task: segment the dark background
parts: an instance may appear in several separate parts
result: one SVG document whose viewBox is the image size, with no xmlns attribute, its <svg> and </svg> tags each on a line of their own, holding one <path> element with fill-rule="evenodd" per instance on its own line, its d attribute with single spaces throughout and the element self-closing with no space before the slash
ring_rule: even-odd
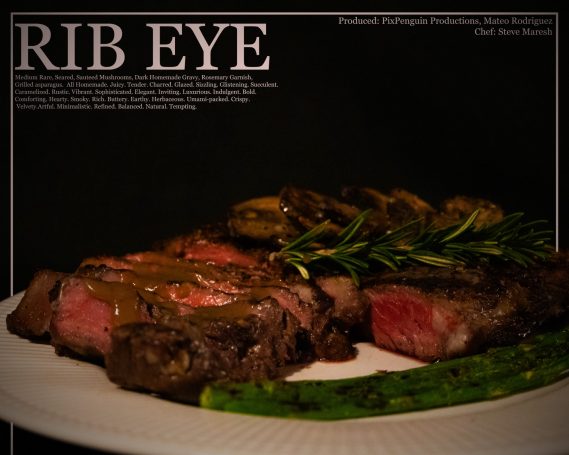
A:
<svg viewBox="0 0 569 455">
<path fill-rule="evenodd" d="M 156 240 L 188 231 L 197 225 L 222 219 L 230 204 L 255 196 L 275 193 L 288 182 L 335 195 L 344 183 L 382 188 L 404 187 L 435 203 L 457 193 L 492 199 L 509 211 L 526 211 L 529 218 L 555 219 L 555 37 L 475 37 L 474 26 L 338 26 L 336 16 L 239 17 L 242 22 L 267 22 L 268 35 L 260 40 L 262 52 L 271 56 L 271 71 L 257 71 L 253 76 L 278 82 L 280 87 L 263 93 L 247 105 L 206 105 L 194 112 L 108 111 L 16 111 L 14 118 L 14 219 L 15 291 L 24 289 L 35 269 L 44 267 L 72 271 L 85 256 L 107 253 L 119 254 L 147 248 Z M 97 17 L 90 21 L 118 23 L 123 26 L 126 63 L 117 73 L 143 73 L 150 60 L 150 30 L 144 25 L 147 18 Z M 231 33 L 223 33 L 213 59 L 224 75 L 235 59 Z M 188 48 L 188 73 L 202 62 L 190 32 L 177 42 L 178 53 Z M 51 56 L 65 51 L 64 42 L 57 42 L 59 25 L 53 25 L 54 42 L 46 51 Z M 208 17 L 157 18 L 165 22 L 212 22 Z M 80 54 L 90 61 L 90 42 L 86 27 L 77 44 L 88 44 Z M 45 17 L 25 17 L 24 21 L 50 23 Z M 85 18 L 70 16 L 64 22 L 88 22 Z"/>
<path fill-rule="evenodd" d="M 507 212 L 525 211 L 529 219 L 545 218 L 555 227 L 555 37 L 476 37 L 473 26 L 338 26 L 336 16 L 238 17 L 239 22 L 267 22 L 267 36 L 261 39 L 261 51 L 271 56 L 271 71 L 252 73 L 258 78 L 279 82 L 280 87 L 253 98 L 251 104 L 201 106 L 197 112 L 16 112 L 14 118 L 14 293 L 24 289 L 35 270 L 46 267 L 71 272 L 84 257 L 103 253 L 118 254 L 149 248 L 154 241 L 183 233 L 204 223 L 221 220 L 230 205 L 246 198 L 275 193 L 288 182 L 336 195 L 343 184 L 372 186 L 385 190 L 402 186 L 435 204 L 457 193 L 488 198 L 500 204 Z M 125 35 L 121 44 L 127 55 L 124 73 L 142 73 L 150 56 L 150 33 L 141 20 L 118 16 L 91 21 L 121 24 Z M 25 453 L 31 448 L 51 443 L 17 428 L 14 453 Z M 200 64 L 189 29 L 176 46 L 194 66 Z M 229 39 L 212 58 L 225 75 L 233 52 Z M 516 6 L 498 10 L 556 11 L 556 7 Z M 156 22 L 198 22 L 199 17 L 152 18 Z M 566 218 L 560 220 L 561 245 L 567 245 Z M 564 214 L 566 186 L 562 176 L 560 212 Z M 52 22 L 88 22 L 86 17 L 56 19 Z M 56 35 L 50 53 L 64 53 Z M 231 22 L 237 18 L 215 18 L 215 22 Z M 85 48 L 81 58 L 88 62 L 90 50 Z M 157 10 L 144 3 L 137 10 Z M 76 5 L 51 10 L 78 10 Z M 84 5 L 85 10 L 112 10 Z M 561 152 L 561 177 L 566 166 Z M 37 17 L 37 22 L 50 23 L 46 17 Z M 28 8 L 17 5 L 11 10 L 22 11 Z M 78 450 L 56 445 L 57 450 Z M 390 10 L 375 6 L 367 10 Z"/>
</svg>

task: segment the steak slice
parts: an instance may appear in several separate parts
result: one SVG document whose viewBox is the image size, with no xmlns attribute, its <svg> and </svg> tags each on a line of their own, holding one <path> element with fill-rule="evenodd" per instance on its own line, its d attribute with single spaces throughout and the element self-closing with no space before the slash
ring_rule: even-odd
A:
<svg viewBox="0 0 569 455">
<path fill-rule="evenodd" d="M 489 347 L 516 343 L 533 332 L 550 319 L 561 316 L 569 310 L 569 271 L 567 258 L 557 254 L 550 262 L 526 268 L 511 264 L 489 267 L 446 269 L 418 267 L 401 272 L 384 274 L 373 278 L 365 284 L 365 292 L 371 304 L 372 333 L 378 346 L 429 361 L 442 360 L 481 352 Z"/>
<path fill-rule="evenodd" d="M 364 323 L 368 320 L 369 310 L 369 301 L 366 294 L 360 291 L 356 286 L 351 278 L 347 276 L 336 275 L 324 276 L 316 278 L 316 283 L 334 302 L 333 308 L 331 316 L 337 325 L 344 330 L 348 330 L 357 325 Z"/>
<path fill-rule="evenodd" d="M 64 278 L 68 274 L 53 271 L 45 269 L 40 271 L 35 274 L 22 299 L 17 307 L 12 313 L 8 315 L 6 320 L 8 331 L 27 338 L 39 338 L 48 334 L 49 327 L 52 314 L 52 308 L 50 300 L 50 293 L 58 281 Z"/>
<path fill-rule="evenodd" d="M 159 267 L 153 269 L 153 273 L 138 273 L 133 269 L 113 269 L 104 265 L 97 266 L 89 264 L 79 268 L 75 274 L 69 276 L 62 281 L 52 305 L 53 311 L 49 328 L 52 343 L 60 354 L 71 352 L 88 357 L 103 357 L 110 349 L 110 335 L 114 328 L 127 323 L 160 321 L 165 315 L 183 316 L 193 312 L 195 307 L 206 306 L 219 306 L 244 300 L 249 301 L 252 297 L 239 294 L 230 294 L 200 286 L 192 282 L 169 281 L 161 272 L 165 272 Z"/>
<path fill-rule="evenodd" d="M 345 325 L 333 323 L 330 319 L 330 312 L 334 311 L 332 299 L 316 285 L 308 283 L 295 276 L 284 276 L 280 267 L 276 265 L 268 269 L 258 267 L 246 268 L 230 265 L 221 267 L 197 261 L 190 261 L 169 257 L 153 251 L 128 255 L 122 258 L 94 258 L 84 261 L 84 265 L 109 264 L 126 269 L 118 271 L 121 277 L 119 281 L 141 288 L 148 289 L 166 299 L 194 307 L 217 306 L 248 300 L 259 301 L 269 297 L 274 299 L 297 319 L 309 338 L 307 341 L 317 358 L 337 360 L 353 357 L 354 351 L 349 341 Z"/>
<path fill-rule="evenodd" d="M 195 403 L 203 386 L 209 382 L 226 380 L 241 381 L 276 377 L 281 366 L 298 361 L 296 341 L 299 328 L 297 320 L 274 300 L 269 298 L 254 304 L 239 303 L 213 308 L 202 308 L 186 318 L 167 319 L 156 325 L 143 323 L 123 325 L 113 331 L 111 348 L 105 358 L 107 373 L 110 380 L 125 388 L 153 392 L 172 399 Z"/>
<path fill-rule="evenodd" d="M 181 317 L 195 312 L 198 307 L 221 307 L 236 303 L 255 304 L 269 298 L 275 301 L 296 319 L 301 330 L 298 335 L 299 356 L 307 360 L 315 359 L 342 360 L 353 356 L 354 350 L 349 340 L 347 332 L 331 321 L 332 300 L 317 287 L 297 278 L 286 279 L 278 275 L 272 277 L 262 270 L 258 272 L 235 266 L 220 267 L 197 261 L 187 261 L 154 252 L 146 252 L 119 257 L 103 257 L 86 259 L 76 273 L 63 280 L 53 305 L 54 311 L 50 326 L 53 344 L 60 353 L 68 351 L 88 357 L 102 357 L 110 350 L 111 331 L 115 328 L 131 322 L 160 322 L 165 315 Z"/>
<path fill-rule="evenodd" d="M 226 228 L 217 226 L 211 226 L 198 229 L 189 234 L 176 237 L 162 242 L 157 245 L 157 249 L 167 255 L 188 260 L 193 260 L 205 262 L 220 266 L 230 265 L 234 265 L 247 268 L 261 265 L 264 261 L 264 250 L 245 249 L 236 245 L 229 236 Z"/>
<path fill-rule="evenodd" d="M 130 254 L 120 257 L 107 256 L 88 258 L 82 262 L 81 267 L 88 266 L 106 266 L 110 268 L 121 270 L 132 270 L 143 279 L 147 278 L 153 280 L 158 279 L 168 283 L 185 282 L 190 282 L 200 286 L 231 293 L 238 292 L 239 286 L 244 285 L 253 285 L 262 280 L 270 280 L 275 278 L 274 274 L 270 274 L 262 268 L 245 268 L 233 265 L 219 266 L 205 262 L 172 257 L 162 253 L 149 251 Z"/>
<path fill-rule="evenodd" d="M 54 302 L 53 311 L 49 330 L 51 337 L 51 342 L 59 354 L 73 353 L 88 357 L 102 357 L 110 349 L 110 333 L 114 326 L 130 322 L 151 320 L 151 313 L 144 298 L 129 286 L 116 282 L 106 282 L 92 278 L 73 275 L 62 281 L 58 296 Z M 101 295 L 113 296 L 105 299 Z"/>
</svg>

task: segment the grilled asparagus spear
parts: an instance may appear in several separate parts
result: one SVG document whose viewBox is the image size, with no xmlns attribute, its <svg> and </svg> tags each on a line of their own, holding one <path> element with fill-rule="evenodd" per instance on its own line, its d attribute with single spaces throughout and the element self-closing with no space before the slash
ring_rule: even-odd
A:
<svg viewBox="0 0 569 455">
<path fill-rule="evenodd" d="M 569 375 L 569 325 L 561 330 L 536 336 L 533 340 L 514 346 L 491 349 L 486 353 L 433 364 L 424 367 L 398 372 L 379 372 L 369 376 L 336 380 L 312 380 L 295 382 L 275 381 L 212 384 L 205 388 L 200 397 L 200 405 L 205 408 L 248 414 L 318 420 L 332 420 L 365 417 L 428 409 L 503 397 L 550 384 Z"/>
</svg>

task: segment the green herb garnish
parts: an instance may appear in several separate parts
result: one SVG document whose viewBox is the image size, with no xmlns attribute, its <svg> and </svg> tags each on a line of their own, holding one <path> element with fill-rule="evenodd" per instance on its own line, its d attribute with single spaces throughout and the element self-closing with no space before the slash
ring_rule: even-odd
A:
<svg viewBox="0 0 569 455">
<path fill-rule="evenodd" d="M 522 222 L 523 213 L 516 213 L 506 216 L 499 222 L 478 228 L 473 225 L 479 214 L 479 210 L 474 211 L 470 216 L 461 222 L 445 228 L 437 228 L 432 225 L 424 227 L 421 219 L 417 219 L 395 230 L 374 238 L 364 238 L 361 234 L 361 229 L 372 211 L 366 210 L 360 214 L 334 238 L 329 239 L 329 233 L 326 228 L 330 221 L 326 221 L 310 230 L 289 243 L 276 254 L 289 264 L 295 267 L 305 279 L 310 279 L 310 270 L 316 268 L 349 273 L 355 283 L 359 284 L 360 276 L 375 270 L 380 266 L 386 266 L 393 270 L 413 264 L 424 264 L 441 267 L 447 267 L 459 265 L 470 265 L 495 259 L 514 262 L 525 267 L 539 260 L 546 260 L 554 250 L 550 244 L 552 231 L 539 229 L 547 221 L 541 220 L 526 223 Z"/>
</svg>

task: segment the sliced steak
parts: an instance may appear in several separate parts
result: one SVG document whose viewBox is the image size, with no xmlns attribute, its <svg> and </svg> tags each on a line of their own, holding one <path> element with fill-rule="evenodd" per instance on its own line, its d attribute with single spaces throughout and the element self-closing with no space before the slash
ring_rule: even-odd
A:
<svg viewBox="0 0 569 455">
<path fill-rule="evenodd" d="M 52 308 L 50 300 L 50 293 L 58 281 L 64 278 L 68 274 L 46 270 L 41 270 L 35 274 L 22 299 L 17 307 L 12 313 L 8 315 L 6 320 L 8 330 L 11 332 L 27 338 L 35 338 L 42 337 L 48 334 L 49 327 L 52 314 Z"/>
<path fill-rule="evenodd" d="M 359 289 L 348 276 L 313 274 L 314 279 L 305 282 L 272 253 L 293 237 L 327 220 L 325 235 L 336 235 L 363 210 L 372 209 L 358 233 L 363 238 L 383 234 L 420 217 L 417 229 L 435 222 L 438 227 L 455 223 L 476 209 L 482 210 L 476 222 L 482 225 L 502 219 L 502 210 L 488 201 L 457 196 L 444 202 L 438 212 L 416 195 L 397 188 L 386 195 L 370 188 L 345 188 L 341 200 L 288 185 L 275 197 L 258 198 L 232 207 L 227 226 L 207 227 L 162 243 L 154 251 L 86 259 L 72 276 L 46 271 L 37 274 L 17 309 L 6 318 L 10 331 L 31 338 L 49 333 L 57 352 L 106 360 L 110 378 L 124 387 L 151 391 L 175 399 L 193 402 L 204 383 L 221 380 L 237 381 L 275 377 L 281 366 L 318 359 L 343 360 L 355 355 L 350 336 L 373 337 L 379 346 L 431 361 L 480 352 L 488 347 L 517 342 L 550 319 L 568 311 L 569 277 L 567 256 L 558 255 L 548 262 L 525 270 L 512 264 L 487 267 L 444 269 L 420 267 L 363 278 Z"/>
<path fill-rule="evenodd" d="M 315 282 L 323 291 L 327 295 L 332 299 L 334 303 L 331 317 L 335 320 L 339 327 L 345 330 L 350 330 L 353 326 L 364 323 L 367 320 L 369 311 L 369 302 L 366 294 L 360 291 L 356 286 L 350 277 L 338 275 L 318 277 Z"/>
<path fill-rule="evenodd" d="M 550 262 L 525 269 L 512 264 L 466 269 L 438 269 L 419 267 L 396 273 L 387 273 L 373 278 L 365 283 L 365 292 L 371 303 L 372 331 L 377 345 L 428 361 L 453 358 L 479 352 L 489 347 L 516 343 L 534 331 L 547 321 L 569 311 L 569 271 L 567 258 L 558 255 Z"/>
<path fill-rule="evenodd" d="M 77 276 L 72 276 L 62 281 L 58 297 L 54 302 L 54 309 L 50 324 L 51 342 L 59 353 L 65 353 L 69 351 L 87 357 L 101 357 L 110 349 L 110 334 L 113 327 L 125 323 L 137 321 L 147 321 L 151 319 L 146 303 L 140 295 L 131 287 L 120 283 L 112 282 L 104 282 L 96 279 Z M 108 295 L 106 299 L 100 297 Z"/>
<path fill-rule="evenodd" d="M 198 229 L 187 235 L 179 236 L 173 239 L 162 242 L 157 246 L 158 250 L 170 256 L 191 260 L 201 261 L 221 266 L 229 265 L 230 264 L 242 267 L 253 267 L 261 265 L 264 260 L 264 252 L 260 250 L 250 249 L 245 249 L 236 245 L 229 236 L 228 232 L 224 228 L 216 227 L 205 227 L 207 228 Z"/>
<path fill-rule="evenodd" d="M 194 313 L 200 307 L 222 307 L 236 303 L 255 304 L 269 298 L 274 300 L 297 320 L 302 332 L 299 336 L 302 356 L 306 360 L 317 358 L 333 360 L 340 360 L 353 356 L 354 351 L 345 330 L 339 330 L 339 326 L 331 321 L 332 300 L 317 287 L 295 277 L 288 280 L 278 276 L 270 279 L 261 271 L 255 275 L 234 266 L 219 267 L 194 261 L 186 261 L 151 252 L 131 255 L 120 258 L 93 258 L 86 260 L 76 273 L 63 281 L 56 299 L 53 303 L 54 311 L 50 328 L 53 343 L 61 353 L 65 348 L 81 355 L 95 357 L 104 355 L 110 347 L 110 334 L 113 329 L 129 322 L 160 322 L 165 314 L 179 317 Z"/>
<path fill-rule="evenodd" d="M 110 334 L 114 328 L 127 323 L 159 321 L 166 315 L 184 316 L 193 312 L 196 307 L 205 306 L 220 306 L 244 300 L 249 301 L 251 297 L 238 294 L 231 294 L 198 285 L 192 282 L 169 281 L 161 273 L 149 274 L 139 274 L 133 269 L 113 269 L 106 266 L 84 265 L 77 272 L 62 281 L 58 294 L 53 303 L 53 312 L 49 329 L 52 343 L 59 352 L 71 351 L 77 354 L 89 357 L 102 357 L 110 348 Z"/>
<path fill-rule="evenodd" d="M 355 355 L 355 351 L 349 339 L 348 331 L 333 318 L 334 308 L 334 300 L 320 288 L 296 277 L 295 279 L 288 282 L 288 290 L 298 297 L 300 305 L 304 313 L 300 321 L 301 327 L 305 328 L 316 359 L 337 361 L 351 358 Z"/>
<path fill-rule="evenodd" d="M 218 308 L 204 308 L 183 319 L 164 320 L 161 324 L 128 324 L 117 328 L 112 334 L 112 346 L 105 359 L 108 377 L 114 382 L 125 388 L 153 392 L 175 400 L 195 402 L 204 384 L 214 381 L 227 380 L 242 381 L 277 377 L 279 367 L 297 361 L 297 334 L 299 327 L 296 319 L 271 298 L 252 305 L 240 303 Z"/>
<path fill-rule="evenodd" d="M 82 262 L 81 267 L 88 266 L 105 266 L 116 269 L 133 271 L 141 277 L 171 282 L 191 282 L 198 285 L 226 292 L 236 292 L 241 285 L 253 285 L 263 280 L 269 280 L 274 278 L 274 274 L 270 274 L 262 268 L 248 268 L 232 265 L 219 266 L 201 261 L 187 260 L 176 258 L 157 252 L 140 252 L 118 257 L 100 257 L 88 258 Z"/>
</svg>

